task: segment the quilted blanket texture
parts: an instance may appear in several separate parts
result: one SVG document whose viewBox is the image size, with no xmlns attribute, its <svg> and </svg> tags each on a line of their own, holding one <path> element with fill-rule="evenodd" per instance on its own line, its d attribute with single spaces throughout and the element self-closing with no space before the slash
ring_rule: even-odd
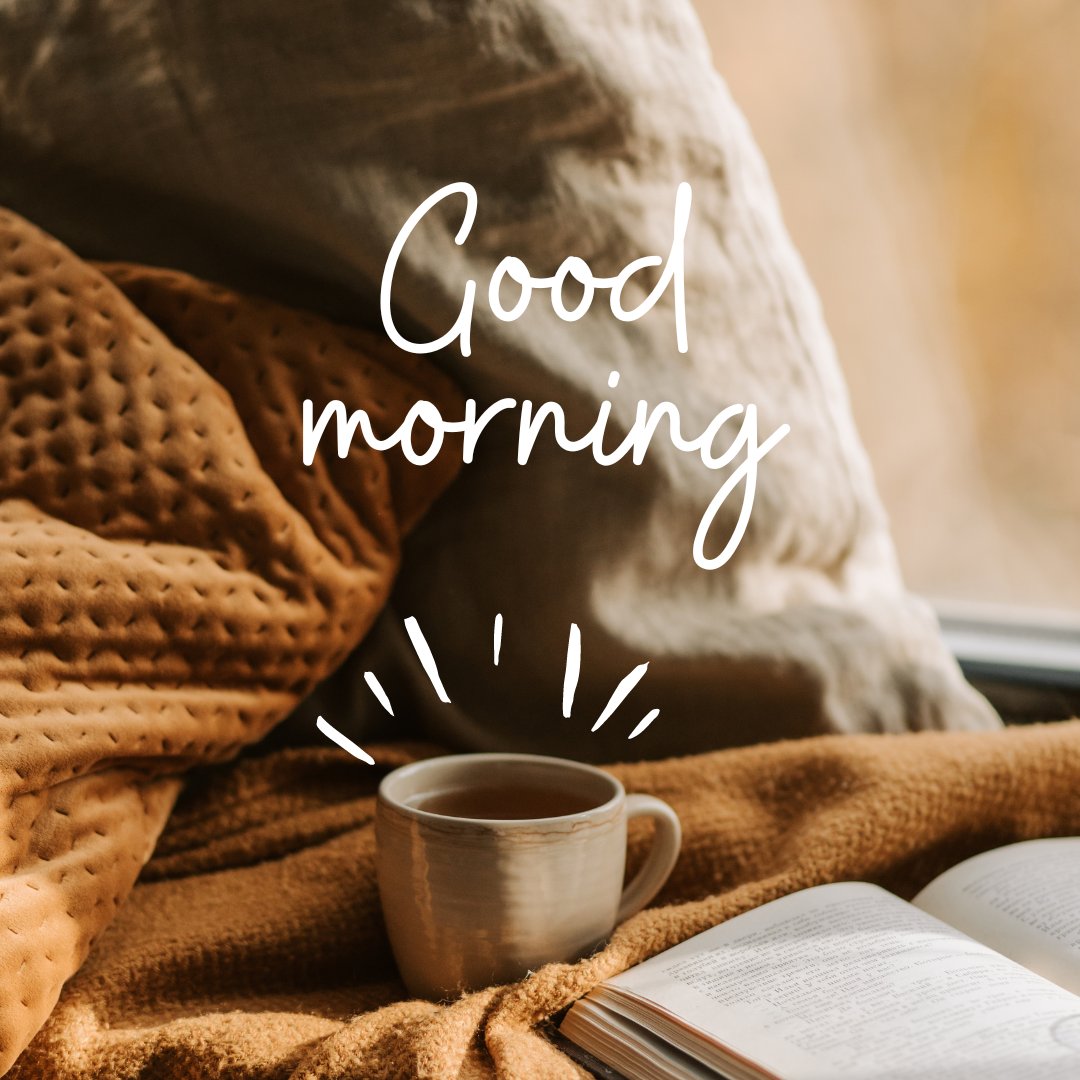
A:
<svg viewBox="0 0 1080 1080">
<path fill-rule="evenodd" d="M 10 1076 L 16 1080 L 81 1080 L 157 1078 L 172 1080 L 445 1080 L 582 1078 L 584 1074 L 546 1040 L 536 1026 L 606 977 L 728 917 L 793 890 L 828 881 L 870 879 L 909 897 L 938 872 L 978 851 L 1029 837 L 1080 833 L 1080 721 L 1000 732 L 831 736 L 614 768 L 629 789 L 658 795 L 674 805 L 684 824 L 684 851 L 657 904 L 623 925 L 603 951 L 575 965 L 549 965 L 518 985 L 481 991 L 445 1005 L 405 1000 L 383 932 L 374 880 L 374 789 L 385 769 L 427 751 L 417 747 L 372 748 L 379 766 L 363 766 L 334 747 L 290 750 L 213 769 L 186 791 L 138 885 Z M 642 857 L 648 837 L 632 833 L 632 864 Z"/>
<path fill-rule="evenodd" d="M 194 763 L 225 760 L 264 733 L 354 648 L 382 606 L 398 566 L 400 538 L 454 474 L 454 454 L 421 469 L 357 445 L 345 460 L 323 456 L 308 470 L 299 463 L 301 399 L 342 397 L 370 409 L 385 436 L 419 397 L 453 408 L 457 394 L 433 368 L 405 355 L 392 358 L 377 339 L 175 274 L 121 267 L 94 268 L 14 214 L 0 211 L 0 1071 L 8 1067 L 49 1014 L 63 985 L 117 911 L 150 853 L 181 785 L 177 776 Z"/>
</svg>

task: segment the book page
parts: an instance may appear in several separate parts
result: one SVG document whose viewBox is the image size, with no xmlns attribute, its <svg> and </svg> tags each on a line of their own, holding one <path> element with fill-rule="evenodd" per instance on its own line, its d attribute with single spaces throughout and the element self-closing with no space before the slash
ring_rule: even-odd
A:
<svg viewBox="0 0 1080 1080">
<path fill-rule="evenodd" d="M 912 902 L 978 940 L 1075 993 L 1080 994 L 1080 838 L 1072 837 L 1027 841 L 983 853 L 951 868 L 932 882 Z"/>
<path fill-rule="evenodd" d="M 979 1076 L 981 1080 L 1063 1080 L 1080 1076 L 1080 999 L 881 889 L 863 882 L 827 885 L 788 896 L 730 920 L 606 982 L 595 998 L 676 1042 L 687 1024 L 711 1036 L 713 1052 L 702 1057 L 715 1066 L 724 1060 L 718 1049 L 783 1080 L 896 1080 L 932 1077 L 942 1080 Z"/>
</svg>

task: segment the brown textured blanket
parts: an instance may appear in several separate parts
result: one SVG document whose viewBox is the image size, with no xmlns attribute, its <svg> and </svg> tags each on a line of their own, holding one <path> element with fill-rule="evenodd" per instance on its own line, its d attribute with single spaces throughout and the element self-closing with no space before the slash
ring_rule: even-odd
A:
<svg viewBox="0 0 1080 1080">
<path fill-rule="evenodd" d="M 403 746 L 376 752 L 380 767 L 366 767 L 333 749 L 287 750 L 214 770 L 196 780 L 183 798 L 141 880 L 11 1075 L 19 1080 L 153 1077 L 246 1080 L 352 1080 L 359 1078 L 577 1077 L 581 1071 L 537 1033 L 536 1026 L 603 978 L 725 918 L 790 891 L 829 880 L 870 879 L 908 896 L 938 872 L 974 852 L 1023 838 L 1080 832 L 1080 721 L 1000 732 L 828 737 L 615 768 L 630 789 L 658 794 L 674 805 L 685 823 L 684 853 L 659 903 L 619 928 L 606 950 L 578 964 L 547 967 L 519 985 L 472 994 L 446 1006 L 404 1000 L 382 930 L 373 876 L 372 792 L 383 769 L 424 751 Z"/>
<path fill-rule="evenodd" d="M 398 563 L 400 538 L 454 474 L 453 454 L 422 469 L 358 446 L 343 462 L 328 454 L 306 470 L 300 462 L 301 400 L 343 397 L 369 409 L 385 437 L 420 396 L 454 407 L 456 393 L 434 369 L 410 357 L 393 357 L 378 339 L 174 274 L 123 267 L 94 268 L 17 216 L 0 210 L 0 1072 L 6 1068 L 50 1013 L 59 991 L 117 910 L 150 852 L 179 789 L 178 774 L 196 763 L 226 759 L 267 731 L 356 645 L 385 602 Z"/>
</svg>

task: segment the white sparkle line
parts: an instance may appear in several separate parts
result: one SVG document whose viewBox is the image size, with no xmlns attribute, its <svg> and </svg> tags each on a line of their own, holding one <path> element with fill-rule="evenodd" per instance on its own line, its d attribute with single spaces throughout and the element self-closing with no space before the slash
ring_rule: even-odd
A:
<svg viewBox="0 0 1080 1080">
<path fill-rule="evenodd" d="M 649 664 L 646 662 L 639 665 L 624 677 L 611 696 L 601 715 L 594 724 L 591 730 L 595 732 L 605 723 L 622 702 L 634 688 L 647 671 Z"/>
<path fill-rule="evenodd" d="M 575 623 L 571 623 L 569 635 L 564 680 L 562 705 L 564 718 L 570 718 L 579 677 L 581 654 L 581 638 L 579 626 Z"/>
<path fill-rule="evenodd" d="M 320 715 L 316 722 L 316 726 L 323 734 L 340 747 L 356 758 L 368 764 L 374 764 L 374 759 L 360 747 L 330 724 Z"/>
<path fill-rule="evenodd" d="M 443 685 L 430 648 L 421 630 L 415 617 L 410 616 L 404 620 L 405 628 L 418 658 L 424 670 L 439 698 L 443 703 L 450 704 L 450 700 Z"/>
<path fill-rule="evenodd" d="M 639 722 L 628 737 L 628 739 L 633 739 L 648 728 L 651 723 L 656 719 L 660 711 L 658 708 L 654 708 Z"/>
<path fill-rule="evenodd" d="M 369 671 L 365 671 L 363 676 L 364 680 L 376 698 L 388 714 L 392 716 L 394 715 L 390 702 L 385 690 L 373 672 Z"/>
<path fill-rule="evenodd" d="M 499 663 L 502 642 L 503 618 L 502 614 L 498 613 L 495 617 L 493 632 L 493 665 L 498 667 Z"/>
</svg>

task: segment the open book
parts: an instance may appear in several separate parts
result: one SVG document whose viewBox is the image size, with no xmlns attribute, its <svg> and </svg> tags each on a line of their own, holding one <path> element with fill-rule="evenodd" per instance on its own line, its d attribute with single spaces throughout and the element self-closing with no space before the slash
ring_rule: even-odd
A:
<svg viewBox="0 0 1080 1080">
<path fill-rule="evenodd" d="M 869 883 L 833 883 L 795 893 L 735 917 L 611 979 L 575 1004 L 563 1020 L 560 1033 L 598 1060 L 634 1080 L 705 1078 L 804 1080 L 961 1080 L 1077 1080 L 1080 1076 L 1080 837 L 1029 841 L 990 851 L 955 866 L 930 883 L 910 904 Z"/>
</svg>

